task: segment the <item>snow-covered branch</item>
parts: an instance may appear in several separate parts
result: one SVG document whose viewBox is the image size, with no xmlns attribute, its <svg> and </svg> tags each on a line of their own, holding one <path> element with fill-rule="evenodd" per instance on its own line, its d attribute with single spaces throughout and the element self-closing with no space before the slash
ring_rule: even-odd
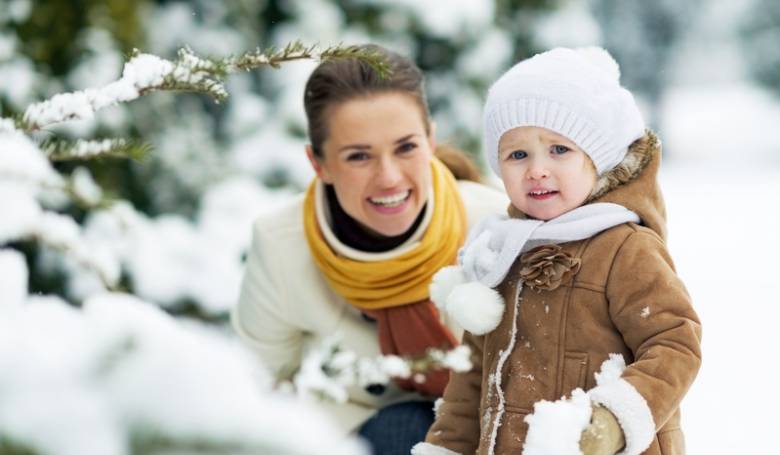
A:
<svg viewBox="0 0 780 455">
<path fill-rule="evenodd" d="M 44 210 L 39 216 L 28 234 L 29 238 L 45 246 L 61 253 L 83 267 L 95 272 L 106 289 L 116 290 L 121 274 L 121 266 L 117 258 L 106 248 L 97 249 L 85 240 L 81 233 L 81 228 L 71 217 Z"/>
<path fill-rule="evenodd" d="M 35 200 L 21 189 L 3 185 L 0 189 L 0 202 L 8 214 L 8 221 L 0 224 L 0 245 L 12 242 L 30 240 L 61 253 L 83 267 L 93 271 L 100 279 L 105 288 L 114 289 L 119 281 L 121 270 L 120 263 L 107 248 L 97 248 L 85 240 L 78 225 L 71 217 L 46 210 L 42 210 Z"/>
<path fill-rule="evenodd" d="M 86 169 L 82 168 L 76 170 L 69 179 L 62 176 L 55 170 L 37 146 L 27 137 L 7 122 L 0 124 L 0 206 L 5 211 L 0 227 L 0 245 L 21 240 L 32 240 L 67 255 L 77 263 L 95 272 L 107 288 L 114 288 L 120 279 L 120 265 L 108 249 L 95 247 L 84 239 L 80 227 L 73 218 L 43 208 L 39 199 L 68 197 L 89 206 L 97 205 L 102 199 L 101 192 Z"/>
<path fill-rule="evenodd" d="M 26 131 L 36 131 L 51 125 L 71 120 L 92 118 L 98 110 L 124 102 L 130 101 L 153 91 L 184 91 L 208 94 L 218 103 L 229 97 L 223 81 L 225 77 L 238 71 L 254 69 L 263 66 L 279 67 L 282 62 L 305 59 L 360 58 L 373 66 L 382 74 L 387 74 L 389 70 L 383 59 L 373 51 L 364 50 L 356 46 L 332 46 L 321 51 L 317 45 L 307 46 L 296 40 L 280 50 L 269 49 L 264 51 L 259 49 L 236 56 L 221 58 L 205 58 L 197 55 L 189 48 L 180 48 L 176 60 L 171 61 L 135 50 L 130 59 L 125 65 L 120 79 L 102 87 L 55 95 L 50 99 L 32 105 L 27 108 L 17 126 Z"/>
<path fill-rule="evenodd" d="M 272 48 L 265 50 L 258 49 L 235 57 L 229 57 L 217 63 L 217 67 L 223 67 L 226 74 L 232 73 L 238 70 L 250 70 L 266 65 L 277 68 L 284 62 L 296 60 L 313 59 L 321 61 L 339 58 L 354 58 L 363 60 L 371 66 L 383 77 L 387 76 L 391 70 L 381 55 L 373 51 L 364 49 L 357 46 L 330 46 L 322 50 L 316 45 L 307 46 L 299 41 L 293 41 L 279 51 Z"/>
<path fill-rule="evenodd" d="M 402 357 L 391 355 L 373 357 L 358 357 L 354 352 L 341 350 L 336 339 L 332 338 L 309 351 L 303 360 L 299 372 L 293 380 L 296 391 L 300 396 L 331 400 L 341 404 L 347 400 L 347 387 L 355 385 L 362 387 L 387 384 L 394 378 L 408 379 L 413 378 L 417 381 L 423 381 L 427 372 L 438 369 L 450 369 L 456 372 L 469 371 L 472 367 L 470 356 L 470 349 L 463 344 L 450 351 L 430 349 L 424 354 L 417 357 Z"/>
<path fill-rule="evenodd" d="M 0 329 L 4 342 L 0 344 L 0 369 L 3 373 L 0 390 L 0 451 L 5 454 L 50 455 L 185 453 L 217 454 L 232 453 L 270 453 L 284 455 L 317 453 L 366 454 L 353 438 L 344 438 L 328 419 L 307 404 L 271 392 L 269 375 L 260 369 L 243 346 L 220 331 L 192 321 L 179 322 L 147 302 L 126 294 L 106 293 L 89 298 L 79 310 L 57 298 L 25 296 L 24 260 L 17 254 L 0 251 L 0 272 L 18 276 L 13 290 L 2 292 L 7 283 L 0 279 Z M 304 428 L 308 438 L 289 437 Z M 8 302 L 13 297 L 24 302 Z"/>
<path fill-rule="evenodd" d="M 150 54 L 145 54 L 135 50 L 131 58 L 125 65 L 120 79 L 102 87 L 69 93 L 58 94 L 48 100 L 29 106 L 24 112 L 20 126 L 26 131 L 35 131 L 50 125 L 70 120 L 92 118 L 95 112 L 101 109 L 138 98 L 146 93 L 159 90 L 187 90 L 207 93 L 219 100 L 227 96 L 225 89 L 219 81 L 209 77 L 209 72 L 198 64 L 199 59 L 189 50 L 185 48 L 179 51 L 178 59 L 172 62 Z"/>
<path fill-rule="evenodd" d="M 50 161 L 56 162 L 60 161 L 89 160 L 103 158 L 129 158 L 138 160 L 146 156 L 151 149 L 150 145 L 137 143 L 121 138 L 110 138 L 97 140 L 86 140 L 82 139 L 72 140 L 53 139 L 44 141 L 40 144 L 40 148 Z"/>
</svg>

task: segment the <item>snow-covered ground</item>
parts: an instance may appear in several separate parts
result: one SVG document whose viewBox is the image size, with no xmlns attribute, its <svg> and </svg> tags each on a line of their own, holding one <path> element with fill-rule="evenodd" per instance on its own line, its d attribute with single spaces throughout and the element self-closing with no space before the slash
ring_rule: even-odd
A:
<svg viewBox="0 0 780 455">
<path fill-rule="evenodd" d="M 780 230 L 780 166 L 757 163 L 744 165 L 744 151 L 736 149 L 721 159 L 682 163 L 674 162 L 663 169 L 661 179 L 668 210 L 671 253 L 692 297 L 703 324 L 703 365 L 698 378 L 683 403 L 683 421 L 688 450 L 692 454 L 777 453 L 776 411 L 780 403 L 775 390 L 780 369 L 777 359 L 780 349 L 778 333 L 780 283 L 776 263 L 780 250 L 777 234 Z"/>
</svg>

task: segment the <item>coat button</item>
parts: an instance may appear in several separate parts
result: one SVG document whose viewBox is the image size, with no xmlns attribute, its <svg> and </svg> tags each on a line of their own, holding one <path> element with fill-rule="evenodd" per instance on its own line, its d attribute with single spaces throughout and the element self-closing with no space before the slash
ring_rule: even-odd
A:
<svg viewBox="0 0 780 455">
<path fill-rule="evenodd" d="M 374 383 L 369 385 L 365 387 L 365 390 L 369 393 L 376 396 L 382 395 L 385 391 L 386 390 L 386 386 L 382 384 L 378 383 Z"/>
</svg>

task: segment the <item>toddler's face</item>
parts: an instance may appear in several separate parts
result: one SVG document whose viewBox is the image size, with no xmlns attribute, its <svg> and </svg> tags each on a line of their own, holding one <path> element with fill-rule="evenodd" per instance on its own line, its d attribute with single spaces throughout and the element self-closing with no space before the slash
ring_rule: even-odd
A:
<svg viewBox="0 0 780 455">
<path fill-rule="evenodd" d="M 589 157 L 576 145 L 564 137 L 547 129 L 538 127 L 519 127 L 508 131 L 501 136 L 499 143 L 499 160 L 502 180 L 512 204 L 523 213 L 540 220 L 549 220 L 565 213 L 581 205 L 587 198 L 594 187 L 597 177 L 595 169 Z"/>
</svg>

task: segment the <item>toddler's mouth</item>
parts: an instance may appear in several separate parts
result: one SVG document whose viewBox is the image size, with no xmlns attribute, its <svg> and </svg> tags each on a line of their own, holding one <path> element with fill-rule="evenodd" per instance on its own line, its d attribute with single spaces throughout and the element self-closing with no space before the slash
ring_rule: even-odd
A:
<svg viewBox="0 0 780 455">
<path fill-rule="evenodd" d="M 543 200 L 551 198 L 558 194 L 559 192 L 555 190 L 535 190 L 528 193 L 529 197 L 530 197 L 536 200 Z"/>
</svg>

